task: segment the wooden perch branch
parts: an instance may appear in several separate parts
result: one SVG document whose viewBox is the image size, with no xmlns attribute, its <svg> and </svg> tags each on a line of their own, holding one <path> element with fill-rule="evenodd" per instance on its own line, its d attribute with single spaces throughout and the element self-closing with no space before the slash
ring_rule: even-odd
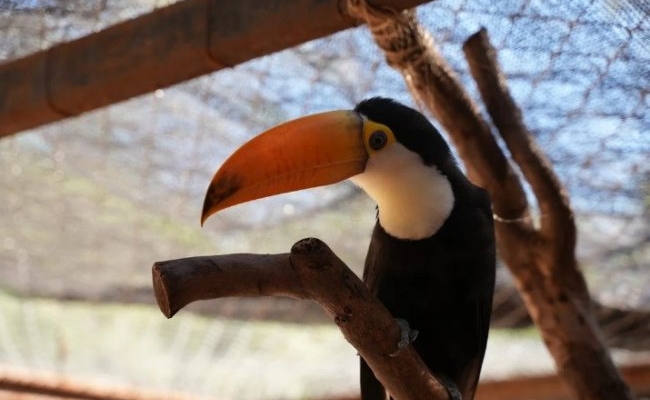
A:
<svg viewBox="0 0 650 400">
<path fill-rule="evenodd" d="M 333 318 L 347 340 L 356 348 L 391 394 L 398 399 L 448 399 L 447 391 L 427 369 L 412 346 L 397 349 L 401 331 L 398 325 L 386 308 L 369 291 L 360 279 L 319 239 L 308 238 L 295 243 L 289 254 L 264 255 L 245 254 L 193 257 L 155 263 L 152 270 L 154 290 L 159 307 L 167 317 L 171 317 L 183 307 L 193 301 L 231 296 L 285 296 L 316 301 Z"/>
<path fill-rule="evenodd" d="M 295 274 L 291 272 L 290 254 L 265 255 L 243 254 L 229 254 L 229 255 L 192 257 L 167 261 L 156 262 L 153 267 L 153 284 L 155 296 L 160 309 L 166 317 L 170 318 L 185 306 L 194 301 L 234 296 L 245 297 L 257 296 L 284 295 L 297 298 L 307 298 Z"/>
</svg>

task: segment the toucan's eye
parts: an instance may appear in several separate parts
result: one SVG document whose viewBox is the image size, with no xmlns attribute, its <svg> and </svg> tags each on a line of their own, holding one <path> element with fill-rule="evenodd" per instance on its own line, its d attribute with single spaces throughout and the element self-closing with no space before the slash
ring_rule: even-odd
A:
<svg viewBox="0 0 650 400">
<path fill-rule="evenodd" d="M 388 139 L 386 133 L 382 131 L 379 130 L 372 133 L 369 138 L 369 145 L 371 149 L 375 150 L 379 150 L 383 148 L 387 143 Z"/>
</svg>

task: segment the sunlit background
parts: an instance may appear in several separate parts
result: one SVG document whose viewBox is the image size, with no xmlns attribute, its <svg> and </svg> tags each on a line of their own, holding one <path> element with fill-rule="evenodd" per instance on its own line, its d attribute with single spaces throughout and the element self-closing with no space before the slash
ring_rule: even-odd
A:
<svg viewBox="0 0 650 400">
<path fill-rule="evenodd" d="M 351 107 L 366 96 L 385 95 L 415 106 L 399 74 L 388 67 L 363 26 L 73 118 L 0 139 L 0 371 L 51 372 L 102 383 L 190 393 L 220 399 L 297 399 L 347 395 L 357 391 L 357 354 L 323 312 L 311 303 L 285 299 L 227 299 L 200 303 L 167 321 L 154 304 L 150 273 L 153 261 L 196 255 L 239 252 L 272 253 L 288 251 L 294 242 L 309 235 L 321 238 L 350 265 L 360 272 L 374 219 L 374 204 L 349 183 L 271 198 L 232 208 L 210 219 L 203 230 L 198 224 L 204 192 L 219 163 L 247 138 L 276 123 L 308 113 Z M 602 326 L 620 363 L 650 363 L 650 161 L 650 7 L 645 0 L 506 1 L 476 0 L 438 0 L 419 7 L 418 15 L 472 94 L 476 92 L 461 51 L 462 42 L 482 26 L 487 28 L 526 122 L 569 191 L 579 227 L 579 258 L 596 300 L 625 316 Z M 0 62 L 10 61 L 168 5 L 171 1 L 135 0 L 0 0 Z M 521 307 L 501 314 L 489 342 L 483 378 L 490 379 L 552 371 L 552 361 L 533 328 L 507 329 L 523 323 Z M 506 271 L 501 269 L 498 301 L 508 302 L 514 294 Z"/>
</svg>

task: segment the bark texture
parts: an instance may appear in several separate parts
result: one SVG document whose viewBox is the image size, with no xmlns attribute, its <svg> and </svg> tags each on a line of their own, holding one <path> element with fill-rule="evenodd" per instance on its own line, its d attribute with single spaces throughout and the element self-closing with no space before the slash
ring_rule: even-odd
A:
<svg viewBox="0 0 650 400">
<path fill-rule="evenodd" d="M 399 349 L 397 345 L 401 338 L 401 329 L 386 308 L 370 292 L 359 278 L 321 240 L 310 238 L 297 242 L 292 248 L 290 253 L 270 255 L 240 254 L 194 257 L 155 263 L 152 270 L 154 291 L 160 309 L 169 318 L 192 301 L 233 296 L 285 296 L 294 298 L 314 300 L 334 319 L 347 341 L 355 347 L 394 398 L 402 400 L 448 400 L 447 390 L 429 371 L 411 345 Z"/>
</svg>

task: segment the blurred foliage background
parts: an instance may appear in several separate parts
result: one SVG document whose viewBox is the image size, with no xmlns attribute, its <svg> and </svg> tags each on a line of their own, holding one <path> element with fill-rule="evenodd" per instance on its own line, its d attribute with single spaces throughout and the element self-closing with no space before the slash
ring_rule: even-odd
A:
<svg viewBox="0 0 650 400">
<path fill-rule="evenodd" d="M 390 96 L 415 107 L 399 75 L 388 66 L 362 26 L 115 105 L 0 140 L 0 366 L 57 372 L 109 382 L 238 399 L 321 397 L 351 393 L 357 389 L 357 355 L 320 310 L 311 303 L 285 299 L 229 299 L 200 303 L 167 321 L 154 305 L 149 268 L 154 261 L 193 255 L 242 252 L 285 252 L 299 239 L 313 235 L 327 242 L 349 265 L 361 271 L 374 218 L 374 205 L 350 183 L 279 196 L 229 209 L 211 219 L 203 230 L 198 222 L 205 189 L 216 168 L 241 142 L 271 125 L 311 112 L 352 107 L 358 100 L 375 95 Z M 482 26 L 487 27 L 524 118 L 570 193 L 579 228 L 579 257 L 595 300 L 619 310 L 641 312 L 604 329 L 620 340 L 614 354 L 619 362 L 650 361 L 650 338 L 633 334 L 635 327 L 650 325 L 644 313 L 650 311 L 650 92 L 650 6 L 646 0 L 494 1 L 482 0 L 438 0 L 417 8 L 419 17 L 470 91 L 476 93 L 460 50 L 463 41 Z M 160 0 L 0 0 L 0 62 L 10 61 L 172 3 Z M 534 329 L 493 329 L 484 370 L 487 379 L 552 370 L 552 364 Z M 498 275 L 507 297 L 513 293 L 507 272 L 502 268 Z M 518 325 L 503 315 L 499 326 Z M 520 322 L 521 308 L 510 319 Z"/>
</svg>

